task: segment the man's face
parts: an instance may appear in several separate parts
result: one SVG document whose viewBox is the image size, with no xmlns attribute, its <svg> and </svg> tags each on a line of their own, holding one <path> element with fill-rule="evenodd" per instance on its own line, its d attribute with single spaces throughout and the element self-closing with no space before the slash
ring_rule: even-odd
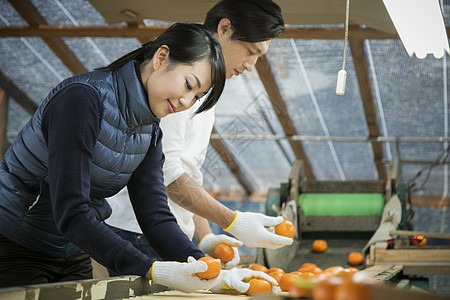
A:
<svg viewBox="0 0 450 300">
<path fill-rule="evenodd" d="M 238 40 L 232 40 L 231 36 L 233 32 L 230 28 L 227 31 L 221 34 L 216 34 L 215 38 L 220 43 L 225 61 L 226 71 L 226 78 L 230 79 L 233 75 L 237 76 L 245 71 L 251 72 L 256 63 L 258 58 L 266 53 L 270 44 L 270 40 L 252 43 Z"/>
</svg>

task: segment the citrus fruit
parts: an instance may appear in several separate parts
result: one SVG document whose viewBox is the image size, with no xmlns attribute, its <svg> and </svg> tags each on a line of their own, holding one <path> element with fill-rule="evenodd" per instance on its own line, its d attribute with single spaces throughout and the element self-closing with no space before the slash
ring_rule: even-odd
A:
<svg viewBox="0 0 450 300">
<path fill-rule="evenodd" d="M 313 291 L 313 299 L 316 300 L 334 300 L 334 295 L 336 288 L 342 281 L 343 280 L 336 280 L 336 278 L 330 278 L 328 279 L 322 280 L 318 282 Z"/>
<path fill-rule="evenodd" d="M 412 243 L 413 244 L 418 246 L 422 246 L 425 245 L 427 241 L 425 237 L 423 236 L 412 236 L 410 239 Z"/>
<path fill-rule="evenodd" d="M 267 281 L 263 279 L 252 279 L 248 282 L 250 285 L 250 287 L 247 292 L 247 295 L 263 295 L 270 294 L 272 289 L 271 284 Z"/>
<path fill-rule="evenodd" d="M 220 243 L 215 247 L 213 257 L 221 260 L 221 262 L 225 263 L 231 261 L 234 257 L 234 252 L 233 248 L 229 245 L 224 243 Z"/>
<path fill-rule="evenodd" d="M 296 283 L 294 278 L 298 278 L 300 277 L 296 274 L 292 273 L 286 273 L 288 274 L 284 274 L 281 279 L 279 285 L 282 291 L 288 292 L 294 288 L 297 283 Z"/>
<path fill-rule="evenodd" d="M 254 265 L 250 266 L 250 269 L 257 271 L 260 271 L 265 272 L 269 269 L 268 268 L 260 264 L 252 264 Z"/>
<path fill-rule="evenodd" d="M 334 295 L 334 300 L 369 300 L 370 286 L 368 283 L 360 282 L 356 282 L 350 279 L 344 280 L 344 282 L 338 285 L 335 290 Z"/>
<path fill-rule="evenodd" d="M 202 272 L 196 273 L 197 276 L 204 279 L 210 279 L 215 277 L 220 273 L 221 269 L 221 265 L 219 261 L 211 257 L 203 257 L 198 260 L 199 261 L 203 261 L 207 264 L 208 268 L 205 272 Z"/>
<path fill-rule="evenodd" d="M 316 268 L 317 266 L 316 264 L 312 263 L 305 263 L 300 267 L 303 268 Z"/>
<path fill-rule="evenodd" d="M 359 269 L 352 267 L 347 268 L 345 269 L 348 270 L 354 273 L 359 272 Z"/>
<path fill-rule="evenodd" d="M 351 252 L 348 256 L 348 263 L 351 265 L 358 265 L 362 264 L 364 260 L 364 256 L 359 252 Z"/>
<path fill-rule="evenodd" d="M 284 274 L 285 272 L 283 269 L 275 267 L 273 267 L 269 269 L 265 272 L 267 273 L 276 272 L 280 272 Z"/>
<path fill-rule="evenodd" d="M 272 277 L 276 280 L 279 285 L 282 278 L 285 274 L 284 272 L 277 271 L 273 271 L 271 272 L 267 272 L 268 275 Z"/>
<path fill-rule="evenodd" d="M 276 226 L 275 227 L 275 234 L 287 237 L 292 238 L 295 236 L 295 228 L 292 222 L 291 222 L 287 220 L 283 220 L 283 222 Z"/>
<path fill-rule="evenodd" d="M 344 268 L 340 266 L 333 266 L 328 268 L 323 271 L 325 273 L 330 273 L 335 274 L 340 272 L 344 270 Z"/>
<path fill-rule="evenodd" d="M 326 241 L 322 240 L 315 240 L 312 245 L 312 248 L 314 252 L 321 253 L 325 252 L 327 248 L 327 244 Z"/>
</svg>

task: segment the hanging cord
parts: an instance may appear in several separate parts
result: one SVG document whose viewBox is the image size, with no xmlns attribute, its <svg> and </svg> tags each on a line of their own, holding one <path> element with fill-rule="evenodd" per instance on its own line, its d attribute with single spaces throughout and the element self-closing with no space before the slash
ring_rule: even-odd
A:
<svg viewBox="0 0 450 300">
<path fill-rule="evenodd" d="M 337 82 L 336 87 L 336 94 L 339 95 L 344 95 L 345 91 L 346 76 L 347 74 L 345 70 L 346 56 L 348 40 L 348 34 L 349 12 L 349 4 L 350 0 L 346 0 L 346 5 L 345 26 L 345 32 L 344 43 L 343 58 L 342 67 L 338 74 Z"/>
</svg>

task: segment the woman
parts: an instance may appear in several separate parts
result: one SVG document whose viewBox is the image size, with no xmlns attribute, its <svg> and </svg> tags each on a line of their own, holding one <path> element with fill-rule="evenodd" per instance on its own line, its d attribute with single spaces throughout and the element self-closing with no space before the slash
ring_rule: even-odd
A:
<svg viewBox="0 0 450 300">
<path fill-rule="evenodd" d="M 164 158 L 161 148 L 160 118 L 189 108 L 199 99 L 210 92 L 196 113 L 208 110 L 214 106 L 222 92 L 225 80 L 224 60 L 219 45 L 201 25 L 177 23 L 173 25 L 158 38 L 101 69 L 66 79 L 50 92 L 31 119 L 21 131 L 0 164 L 0 271 L 0 287 L 29 284 L 87 279 L 92 277 L 89 255 L 107 267 L 119 273 L 145 276 L 150 279 L 152 272 L 156 283 L 170 281 L 174 272 L 179 276 L 194 272 L 205 271 L 205 263 L 179 264 L 168 262 L 156 262 L 143 254 L 134 248 L 131 243 L 120 238 L 100 222 L 110 215 L 110 209 L 104 199 L 113 195 L 127 185 L 137 218 L 147 239 L 165 260 L 186 261 L 189 256 L 196 258 L 204 256 L 181 231 L 168 207 L 162 173 Z M 196 288 L 211 287 L 208 283 L 199 280 L 189 284 Z"/>
</svg>

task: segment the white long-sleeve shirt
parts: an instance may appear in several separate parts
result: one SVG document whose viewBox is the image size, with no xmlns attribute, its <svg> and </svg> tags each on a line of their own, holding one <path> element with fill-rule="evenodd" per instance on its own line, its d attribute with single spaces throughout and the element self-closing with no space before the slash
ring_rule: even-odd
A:
<svg viewBox="0 0 450 300">
<path fill-rule="evenodd" d="M 192 107 L 186 111 L 170 115 L 161 119 L 160 126 L 163 132 L 163 138 L 162 143 L 165 156 L 164 171 L 164 181 L 166 186 L 173 182 L 185 172 L 197 183 L 201 186 L 203 182 L 203 176 L 200 170 L 205 158 L 215 117 L 214 108 L 194 116 L 194 113 L 202 103 L 199 101 Z M 108 199 L 108 201 L 112 207 L 112 214 L 105 222 L 109 225 L 122 229 L 138 233 L 142 233 L 133 211 L 126 187 L 114 196 Z M 169 199 L 169 206 L 177 221 L 181 228 L 189 238 L 193 238 L 195 227 L 193 220 L 193 214 L 173 202 Z"/>
</svg>

